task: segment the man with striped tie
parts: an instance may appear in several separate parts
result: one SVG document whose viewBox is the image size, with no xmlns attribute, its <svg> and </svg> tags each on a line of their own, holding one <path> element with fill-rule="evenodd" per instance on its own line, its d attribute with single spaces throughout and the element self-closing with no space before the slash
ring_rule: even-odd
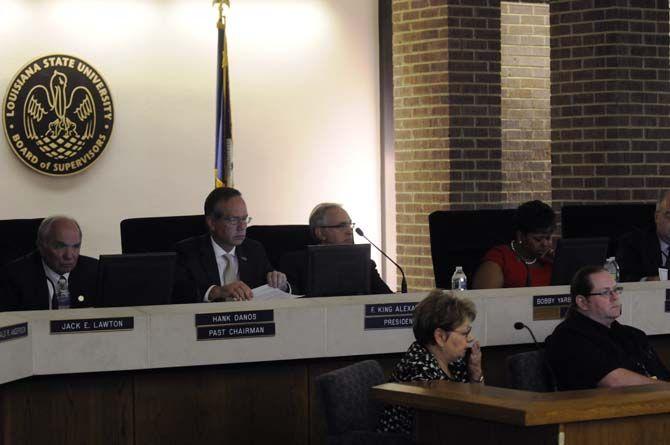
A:
<svg viewBox="0 0 670 445">
<path fill-rule="evenodd" d="M 249 300 L 253 298 L 252 289 L 266 284 L 284 290 L 288 289 L 286 277 L 283 273 L 273 270 L 263 247 L 259 242 L 246 238 L 246 228 L 251 219 L 248 214 L 246 204 L 239 191 L 229 187 L 215 188 L 205 200 L 204 210 L 208 233 L 181 241 L 176 245 L 177 257 L 174 288 L 172 296 L 172 303 L 186 303 Z"/>
<path fill-rule="evenodd" d="M 94 306 L 95 301 L 98 260 L 80 254 L 82 234 L 79 224 L 73 218 L 58 215 L 45 218 L 39 226 L 35 251 L 8 264 L 2 274 L 3 278 L 0 293 L 0 311 L 60 309 L 75 308 Z"/>
</svg>

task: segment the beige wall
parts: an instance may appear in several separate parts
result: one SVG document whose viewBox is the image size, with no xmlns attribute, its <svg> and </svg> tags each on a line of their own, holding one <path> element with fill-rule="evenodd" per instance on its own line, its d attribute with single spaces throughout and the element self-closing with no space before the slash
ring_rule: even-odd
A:
<svg viewBox="0 0 670 445">
<path fill-rule="evenodd" d="M 113 136 L 103 156 L 88 170 L 72 177 L 54 178 L 37 174 L 23 165 L 8 148 L 4 135 L 0 141 L 0 219 L 45 216 L 59 211 L 79 218 L 85 232 L 84 253 L 92 255 L 120 252 L 119 220 L 130 217 L 200 213 L 202 201 L 212 186 L 216 40 L 215 13 L 208 0 L 3 0 L 0 22 L 0 92 L 3 97 L 12 77 L 27 61 L 49 53 L 73 54 L 90 63 L 105 77 L 113 96 L 116 118 Z M 235 185 L 245 193 L 250 214 L 258 224 L 304 223 L 313 204 L 325 200 L 341 202 L 374 241 L 381 239 L 378 48 L 377 0 L 232 0 L 229 39 L 235 154 Z"/>
</svg>

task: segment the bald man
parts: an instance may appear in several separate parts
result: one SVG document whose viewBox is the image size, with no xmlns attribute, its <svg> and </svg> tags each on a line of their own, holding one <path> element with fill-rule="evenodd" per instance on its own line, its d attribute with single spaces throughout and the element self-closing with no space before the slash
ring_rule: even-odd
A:
<svg viewBox="0 0 670 445">
<path fill-rule="evenodd" d="M 670 191 L 665 191 L 660 196 L 656 204 L 655 219 L 655 224 L 645 230 L 637 230 L 620 237 L 616 258 L 621 268 L 620 282 L 643 281 L 654 281 L 659 280 L 658 268 L 670 268 Z"/>
<path fill-rule="evenodd" d="M 60 309 L 88 307 L 93 306 L 95 301 L 98 260 L 80 255 L 82 233 L 79 225 L 74 219 L 64 216 L 52 216 L 44 219 L 38 230 L 37 250 L 8 264 L 2 274 L 2 285 L 0 291 L 0 310 L 5 311 Z"/>
</svg>

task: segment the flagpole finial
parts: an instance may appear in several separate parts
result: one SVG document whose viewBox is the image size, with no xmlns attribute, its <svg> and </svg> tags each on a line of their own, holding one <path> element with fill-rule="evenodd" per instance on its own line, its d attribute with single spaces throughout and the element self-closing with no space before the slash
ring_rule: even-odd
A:
<svg viewBox="0 0 670 445">
<path fill-rule="evenodd" d="M 217 6 L 218 10 L 218 18 L 217 27 L 221 28 L 224 25 L 227 12 L 230 7 L 230 0 L 212 0 L 212 6 Z"/>
</svg>

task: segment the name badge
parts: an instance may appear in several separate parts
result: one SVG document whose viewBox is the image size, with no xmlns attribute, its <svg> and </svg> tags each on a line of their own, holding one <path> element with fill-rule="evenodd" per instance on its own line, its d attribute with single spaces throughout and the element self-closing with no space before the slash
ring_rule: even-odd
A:
<svg viewBox="0 0 670 445">
<path fill-rule="evenodd" d="M 232 312 L 195 314 L 195 323 L 197 327 L 202 326 L 207 326 L 227 324 L 240 324 L 249 323 L 268 322 L 273 321 L 274 317 L 273 310 L 260 310 L 256 311 L 248 311 Z"/>
<path fill-rule="evenodd" d="M 90 332 L 113 331 L 125 331 L 134 329 L 134 317 L 114 317 L 110 318 L 79 319 L 63 320 L 50 320 L 50 334 L 77 333 Z"/>
<path fill-rule="evenodd" d="M 405 328 L 411 328 L 413 323 L 413 311 L 417 304 L 416 302 L 404 302 L 400 303 L 371 304 L 365 305 L 364 314 L 364 330 L 392 329 Z"/>
<path fill-rule="evenodd" d="M 28 322 L 18 324 L 4 327 L 0 327 L 0 342 L 2 342 L 20 338 L 28 336 Z"/>
<path fill-rule="evenodd" d="M 533 320 L 559 320 L 565 317 L 568 309 L 572 302 L 572 296 L 569 294 L 564 294 L 560 295 L 545 295 L 533 296 Z"/>
<path fill-rule="evenodd" d="M 196 338 L 198 341 L 205 340 L 215 340 L 254 337 L 268 337 L 275 336 L 276 332 L 276 326 L 274 322 L 274 310 L 259 310 L 257 311 L 245 311 L 213 313 L 195 314 Z"/>
<path fill-rule="evenodd" d="M 256 324 L 244 324 L 220 326 L 213 326 L 197 327 L 197 340 L 212 340 L 238 338 L 249 337 L 258 337 L 275 336 L 275 323 L 260 323 Z"/>
</svg>

